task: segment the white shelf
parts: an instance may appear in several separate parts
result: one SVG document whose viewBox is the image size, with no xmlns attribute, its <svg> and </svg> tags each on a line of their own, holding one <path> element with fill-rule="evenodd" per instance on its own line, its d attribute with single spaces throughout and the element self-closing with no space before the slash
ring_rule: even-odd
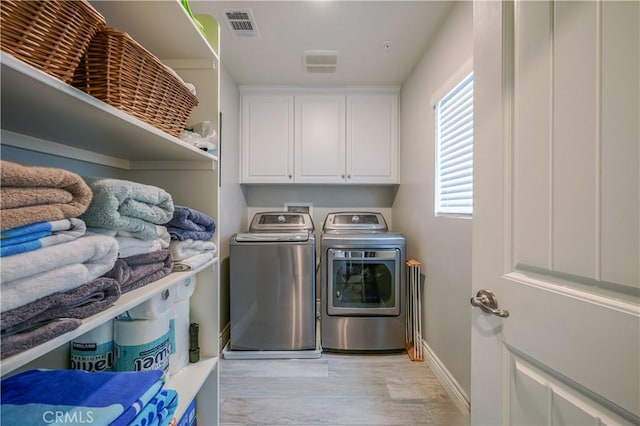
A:
<svg viewBox="0 0 640 426">
<path fill-rule="evenodd" d="M 218 161 L 216 157 L 205 152 L 83 92 L 1 51 L 2 129 L 111 157 L 133 161 Z"/>
<path fill-rule="evenodd" d="M 110 320 L 116 316 L 128 310 L 181 281 L 202 271 L 213 266 L 219 260 L 215 257 L 213 260 L 192 271 L 172 273 L 164 278 L 125 294 L 120 297 L 114 306 L 89 318 L 83 320 L 80 327 L 46 342 L 38 346 L 5 359 L 0 362 L 0 369 L 3 376 L 39 357 Z"/>
<path fill-rule="evenodd" d="M 117 177 L 163 187 L 183 203 L 219 220 L 218 174 L 210 171 L 218 169 L 218 158 L 156 128 L 77 89 L 5 53 L 0 51 L 1 106 L 1 143 L 3 160 L 29 162 L 29 155 L 35 152 L 43 154 L 34 157 L 55 167 L 66 167 L 77 173 L 111 173 Z M 160 280 L 124 295 L 109 309 L 83 321 L 80 327 L 31 349 L 0 361 L 0 372 L 2 376 L 17 372 L 22 368 L 64 368 L 68 361 L 65 344 L 192 275 L 199 274 L 195 297 L 191 299 L 192 314 L 201 327 L 200 345 L 203 358 L 170 378 L 168 386 L 179 391 L 179 406 L 175 415 L 179 419 L 195 396 L 203 402 L 198 408 L 198 419 L 207 424 L 218 424 L 218 406 L 219 262 L 217 258 L 197 270 L 172 274 Z M 187 81 L 193 82 L 197 87 L 200 102 L 189 118 L 194 122 L 207 120 L 217 123 L 219 115 L 219 58 L 192 21 L 178 0 L 148 0 L 142 1 L 88 0 L 106 19 L 108 25 L 129 33 L 135 40 L 162 61 L 175 67 Z M 217 234 L 213 242 L 220 243 Z M 115 169 L 106 171 L 101 166 Z"/>
<path fill-rule="evenodd" d="M 126 32 L 149 51 L 162 60 L 198 59 L 217 60 L 217 55 L 204 37 L 199 31 L 178 0 L 144 1 L 109 1 L 89 0 L 93 7 L 105 17 L 108 26 L 113 27 Z M 165 33 L 167 37 L 158 37 L 158 31 Z M 128 13 L 123 13 L 124 9 Z"/>
<path fill-rule="evenodd" d="M 178 393 L 178 407 L 175 412 L 174 417 L 179 420 L 185 412 L 191 402 L 196 396 L 199 391 L 218 362 L 218 357 L 204 358 L 197 363 L 189 364 L 169 379 L 165 388 L 176 390 Z"/>
</svg>

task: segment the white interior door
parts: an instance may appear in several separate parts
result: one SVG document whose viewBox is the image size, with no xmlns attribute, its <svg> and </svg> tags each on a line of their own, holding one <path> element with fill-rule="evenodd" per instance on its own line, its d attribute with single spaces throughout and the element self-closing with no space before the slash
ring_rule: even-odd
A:
<svg viewBox="0 0 640 426">
<path fill-rule="evenodd" d="M 491 289 L 498 298 L 498 308 L 510 312 L 506 318 L 473 307 L 472 328 L 471 420 L 473 424 L 589 425 L 612 424 L 640 424 L 640 141 L 640 3 L 607 1 L 512 2 L 478 1 L 474 4 L 474 161 L 473 298 L 480 289 Z"/>
</svg>

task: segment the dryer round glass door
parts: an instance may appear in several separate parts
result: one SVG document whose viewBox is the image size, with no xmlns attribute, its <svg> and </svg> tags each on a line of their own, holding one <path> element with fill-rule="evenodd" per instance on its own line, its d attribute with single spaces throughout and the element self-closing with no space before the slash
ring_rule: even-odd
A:
<svg viewBox="0 0 640 426">
<path fill-rule="evenodd" d="M 327 279 L 327 310 L 329 315 L 390 316 L 396 316 L 400 314 L 400 289 L 401 269 L 400 260 L 401 254 L 399 249 L 354 249 L 344 250 L 328 249 Z"/>
</svg>

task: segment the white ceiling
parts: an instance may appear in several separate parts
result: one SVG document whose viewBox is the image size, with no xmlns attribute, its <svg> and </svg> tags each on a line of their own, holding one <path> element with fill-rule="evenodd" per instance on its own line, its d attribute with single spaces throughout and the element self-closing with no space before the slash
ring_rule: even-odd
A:
<svg viewBox="0 0 640 426">
<path fill-rule="evenodd" d="M 453 5 L 453 1 L 330 1 L 326 0 L 304 1 L 206 1 L 190 0 L 191 10 L 197 14 L 204 13 L 214 16 L 221 26 L 221 62 L 239 85 L 334 86 L 400 86 L 408 76 Z M 257 38 L 241 38 L 233 36 L 224 18 L 224 10 L 250 8 L 261 37 Z M 308 73 L 303 70 L 303 51 L 316 50 L 339 50 L 337 73 Z M 391 50 L 385 50 L 385 42 L 391 42 Z"/>
</svg>

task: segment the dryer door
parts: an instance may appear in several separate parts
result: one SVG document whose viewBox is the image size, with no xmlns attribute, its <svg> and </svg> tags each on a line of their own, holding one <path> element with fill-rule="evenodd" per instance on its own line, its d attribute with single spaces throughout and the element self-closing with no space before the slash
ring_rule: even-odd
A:
<svg viewBox="0 0 640 426">
<path fill-rule="evenodd" d="M 327 287 L 327 309 L 329 315 L 344 316 L 352 315 L 357 316 L 396 316 L 400 314 L 401 258 L 401 253 L 399 249 L 352 249 L 346 250 L 328 249 L 327 258 Z"/>
</svg>

